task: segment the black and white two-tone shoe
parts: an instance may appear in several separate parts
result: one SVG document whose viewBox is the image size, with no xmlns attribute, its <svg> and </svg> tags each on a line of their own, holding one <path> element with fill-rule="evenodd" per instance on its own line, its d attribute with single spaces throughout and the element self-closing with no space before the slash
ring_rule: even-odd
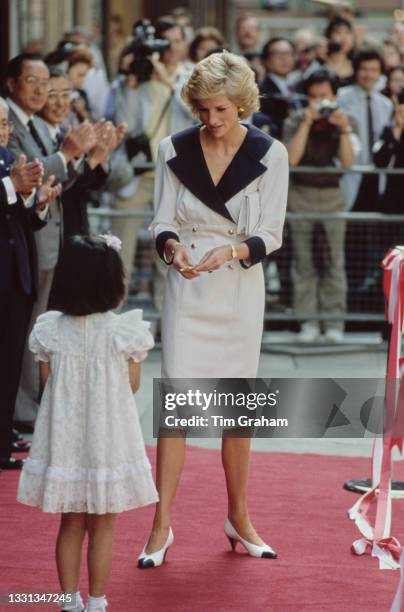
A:
<svg viewBox="0 0 404 612">
<path fill-rule="evenodd" d="M 225 533 L 228 538 L 233 551 L 234 551 L 238 542 L 242 544 L 247 551 L 250 556 L 261 558 L 276 558 L 277 554 L 270 546 L 264 543 L 264 545 L 258 545 L 251 543 L 247 541 L 241 537 L 233 526 L 229 519 L 227 518 L 225 523 L 224 528 Z"/>
<path fill-rule="evenodd" d="M 160 566 L 164 563 L 165 559 L 168 549 L 172 544 L 174 540 L 174 534 L 170 526 L 167 539 L 163 547 L 159 550 L 153 553 L 146 553 L 145 550 L 146 546 L 144 547 L 142 552 L 139 556 L 138 561 L 138 567 L 142 569 L 151 568 Z"/>
</svg>

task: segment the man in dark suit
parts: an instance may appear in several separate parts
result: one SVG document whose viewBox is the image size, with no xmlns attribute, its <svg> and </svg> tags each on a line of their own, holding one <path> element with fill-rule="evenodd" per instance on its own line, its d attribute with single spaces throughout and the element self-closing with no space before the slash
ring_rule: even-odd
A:
<svg viewBox="0 0 404 612">
<path fill-rule="evenodd" d="M 262 52 L 262 60 L 264 64 L 267 75 L 259 86 L 261 97 L 262 95 L 260 112 L 254 116 L 254 124 L 261 128 L 265 128 L 275 138 L 281 139 L 283 122 L 288 115 L 292 99 L 287 77 L 292 71 L 294 67 L 295 57 L 293 45 L 287 39 L 276 37 L 269 40 L 264 46 Z"/>
<path fill-rule="evenodd" d="M 23 152 L 29 160 L 37 158 L 42 162 L 44 169 L 44 179 L 47 180 L 50 175 L 54 176 L 57 183 L 65 184 L 78 176 L 77 161 L 92 143 L 91 138 L 95 138 L 90 124 L 66 134 L 61 147 L 56 151 L 48 130 L 43 120 L 36 115 L 46 103 L 49 87 L 49 69 L 40 57 L 32 54 L 22 54 L 10 60 L 7 67 L 7 78 L 6 82 L 8 94 L 7 102 L 10 109 L 9 117 L 15 126 L 10 136 L 9 148 L 16 159 Z M 62 204 L 60 198 L 55 203 L 46 228 L 35 237 L 38 257 L 38 277 L 37 296 L 32 316 L 34 320 L 46 310 L 56 265 L 58 260 L 63 232 Z M 24 360 L 21 381 L 21 389 L 17 402 L 16 419 L 20 421 L 33 421 L 36 417 L 39 380 L 38 370 L 31 355 L 27 352 Z"/>
<path fill-rule="evenodd" d="M 36 250 L 33 232 L 39 230 L 46 225 L 47 210 L 49 202 L 60 193 L 60 189 L 49 186 L 53 180 L 52 175 L 42 189 L 35 193 L 35 189 L 41 186 L 43 178 L 43 166 L 37 159 L 27 165 L 25 156 L 21 155 L 15 165 L 10 167 L 13 158 L 10 153 L 4 146 L 0 146 L 0 336 L 1 340 L 0 365 L 1 378 L 0 391 L 0 469 L 21 469 L 23 461 L 11 457 L 13 438 L 13 420 L 16 398 L 21 370 L 22 357 L 29 323 L 37 289 L 36 260 Z"/>
</svg>

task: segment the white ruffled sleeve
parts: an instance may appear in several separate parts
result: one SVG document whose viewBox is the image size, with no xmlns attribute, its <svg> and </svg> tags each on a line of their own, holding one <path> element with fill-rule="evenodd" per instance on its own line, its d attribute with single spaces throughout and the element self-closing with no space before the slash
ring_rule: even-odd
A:
<svg viewBox="0 0 404 612">
<path fill-rule="evenodd" d="M 149 330 L 150 326 L 149 322 L 143 320 L 142 316 L 144 312 L 140 309 L 134 309 L 116 317 L 117 319 L 113 341 L 113 345 L 116 351 L 124 353 L 127 359 L 131 359 L 138 363 L 143 361 L 147 358 L 147 353 L 154 345 L 154 340 L 152 335 Z"/>
<path fill-rule="evenodd" d="M 29 338 L 29 349 L 34 355 L 35 361 L 50 362 L 50 355 L 56 351 L 58 342 L 57 333 L 57 323 L 62 313 L 58 311 L 48 311 L 38 317 Z"/>
</svg>

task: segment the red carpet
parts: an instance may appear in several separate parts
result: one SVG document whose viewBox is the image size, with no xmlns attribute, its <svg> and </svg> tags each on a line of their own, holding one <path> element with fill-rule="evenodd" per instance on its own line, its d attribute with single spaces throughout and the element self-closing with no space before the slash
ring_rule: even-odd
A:
<svg viewBox="0 0 404 612">
<path fill-rule="evenodd" d="M 150 527 L 153 507 L 122 514 L 118 522 L 113 571 L 108 594 L 111 612 L 166 612 L 328 611 L 333 612 L 388 611 L 399 579 L 399 571 L 380 571 L 374 558 L 351 556 L 350 546 L 357 533 L 353 524 L 347 519 L 346 510 L 357 497 L 340 489 L 345 479 L 368 475 L 370 460 L 311 455 L 254 453 L 251 461 L 250 510 L 259 533 L 279 552 L 278 560 L 254 559 L 243 553 L 232 553 L 222 531 L 227 505 L 219 452 L 189 447 L 187 451 L 187 462 L 176 501 L 173 525 L 175 543 L 168 553 L 166 565 L 154 570 L 137 570 L 136 561 Z M 58 585 L 53 556 L 54 543 L 59 517 L 17 504 L 15 498 L 18 474 L 4 471 L 0 475 L 0 591 L 40 592 L 58 591 Z M 404 501 L 395 501 L 393 511 L 395 535 L 404 542 Z M 56 610 L 54 606 L 19 607 L 6 610 Z M 85 574 L 83 570 L 82 593 L 87 593 Z M 150 456 L 154 460 L 154 449 L 150 449 Z"/>
</svg>

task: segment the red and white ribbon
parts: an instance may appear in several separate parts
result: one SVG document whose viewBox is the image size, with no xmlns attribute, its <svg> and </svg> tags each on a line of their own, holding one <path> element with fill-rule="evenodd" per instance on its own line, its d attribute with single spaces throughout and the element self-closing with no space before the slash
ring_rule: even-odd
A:
<svg viewBox="0 0 404 612">
<path fill-rule="evenodd" d="M 392 463 L 392 450 L 396 445 L 401 453 L 403 449 L 404 405 L 404 383 L 402 377 L 404 361 L 401 357 L 401 340 L 404 318 L 404 255 L 398 247 L 389 251 L 381 265 L 384 270 L 384 290 L 386 302 L 386 318 L 392 326 L 386 376 L 385 406 L 384 415 L 384 435 L 375 437 L 372 462 L 372 488 L 358 499 L 349 511 L 349 516 L 355 523 L 363 537 L 352 544 L 352 551 L 356 554 L 361 555 L 366 553 L 379 558 L 379 569 L 398 569 L 401 546 L 397 539 L 391 536 L 391 495 Z M 373 526 L 369 517 L 370 508 L 376 504 L 376 517 Z"/>
<path fill-rule="evenodd" d="M 400 579 L 396 593 L 391 607 L 389 612 L 403 612 L 404 594 L 404 550 L 402 550 L 400 560 Z"/>
</svg>

